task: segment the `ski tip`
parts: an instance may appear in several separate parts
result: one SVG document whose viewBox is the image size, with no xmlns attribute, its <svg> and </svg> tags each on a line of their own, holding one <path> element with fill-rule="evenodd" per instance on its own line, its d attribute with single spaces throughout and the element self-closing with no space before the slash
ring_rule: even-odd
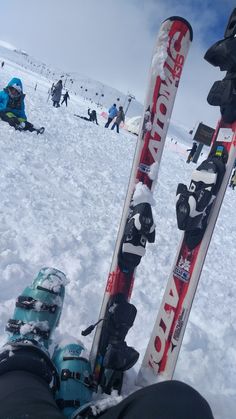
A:
<svg viewBox="0 0 236 419">
<path fill-rule="evenodd" d="M 172 16 L 164 20 L 164 22 L 168 20 L 172 21 L 176 21 L 177 20 L 183 23 L 188 27 L 190 34 L 190 41 L 194 40 L 193 39 L 193 30 L 191 25 L 185 18 L 178 16 Z"/>
</svg>

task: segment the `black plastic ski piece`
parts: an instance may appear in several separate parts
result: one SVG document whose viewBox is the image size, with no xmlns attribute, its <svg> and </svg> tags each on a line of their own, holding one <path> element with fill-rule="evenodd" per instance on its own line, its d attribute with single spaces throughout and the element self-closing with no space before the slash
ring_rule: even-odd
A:
<svg viewBox="0 0 236 419">
<path fill-rule="evenodd" d="M 42 127 L 38 129 L 36 129 L 37 133 L 37 136 L 39 134 L 43 134 L 45 130 L 45 129 L 46 128 Z"/>
<path fill-rule="evenodd" d="M 235 8 L 232 13 L 229 19 L 225 32 L 224 36 L 225 38 L 229 37 L 234 36 L 236 35 L 236 8 Z"/>
<path fill-rule="evenodd" d="M 116 390 L 120 395 L 121 391 L 123 382 L 123 372 L 121 371 L 112 370 L 106 369 L 102 377 L 102 380 L 100 384 L 102 389 L 104 393 L 109 394 L 114 390 Z"/>
<path fill-rule="evenodd" d="M 105 392 L 110 391 L 112 388 L 117 390 L 121 389 L 123 377 L 123 372 L 132 367 L 138 361 L 139 353 L 133 348 L 128 346 L 125 341 L 126 334 L 133 324 L 137 313 L 135 306 L 131 303 L 127 302 L 123 294 L 116 294 L 111 300 L 107 308 L 106 315 L 104 319 L 104 333 L 103 333 L 100 345 L 100 354 L 103 360 L 100 374 L 104 381 L 101 385 Z"/>
<path fill-rule="evenodd" d="M 176 205 L 176 211 L 178 228 L 185 231 L 185 240 L 190 250 L 192 250 L 199 244 L 202 239 L 207 226 L 208 219 L 214 200 L 221 185 L 225 172 L 226 163 L 228 158 L 228 154 L 225 148 L 221 145 L 216 145 L 211 151 L 208 158 L 200 164 L 194 173 L 203 171 L 203 173 L 215 174 L 217 175 L 215 183 L 206 183 L 202 180 L 193 179 L 188 189 L 185 184 L 179 184 L 177 190 L 178 199 Z"/>
<path fill-rule="evenodd" d="M 16 334 L 20 333 L 20 330 L 23 325 L 27 324 L 20 320 L 11 319 L 7 321 L 6 330 L 7 331 L 11 333 Z M 37 335 L 45 339 L 49 339 L 50 333 L 50 331 L 48 330 L 42 330 L 38 327 L 35 325 L 33 329 L 29 331 L 28 335 L 29 334 Z"/>
<path fill-rule="evenodd" d="M 28 296 L 22 296 L 22 295 L 18 297 L 16 303 L 16 307 L 28 310 L 47 311 L 50 313 L 55 313 L 55 312 L 58 307 L 56 304 L 47 304 Z M 39 305 L 36 309 L 36 304 L 39 303 Z"/>
<path fill-rule="evenodd" d="M 228 71 L 232 72 L 236 70 L 236 38 L 232 37 L 233 38 L 224 39 L 217 42 L 212 46 L 209 48 L 204 57 L 206 61 L 207 61 L 211 64 L 216 67 L 219 67 L 221 71 Z"/>
<path fill-rule="evenodd" d="M 131 274 L 134 270 L 139 264 L 142 257 L 145 253 L 146 242 L 154 243 L 155 239 L 155 227 L 153 219 L 151 204 L 147 203 L 141 203 L 131 207 L 127 222 L 125 228 L 118 257 L 118 263 L 120 268 L 124 273 Z"/>
</svg>

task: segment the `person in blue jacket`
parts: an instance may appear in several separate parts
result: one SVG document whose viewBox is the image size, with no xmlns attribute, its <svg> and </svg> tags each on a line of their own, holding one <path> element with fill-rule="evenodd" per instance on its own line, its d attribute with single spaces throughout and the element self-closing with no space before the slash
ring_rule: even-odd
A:
<svg viewBox="0 0 236 419">
<path fill-rule="evenodd" d="M 113 104 L 111 108 L 108 111 L 108 119 L 105 125 L 105 128 L 108 128 L 113 119 L 117 116 L 118 112 L 117 109 L 116 104 Z"/>
<path fill-rule="evenodd" d="M 35 128 L 31 123 L 27 121 L 27 117 L 25 111 L 25 106 L 24 101 L 25 95 L 23 92 L 23 88 L 21 80 L 18 78 L 14 77 L 2 91 L 0 91 L 0 119 L 7 122 L 17 130 L 22 131 L 36 131 L 38 135 L 44 132 L 44 127 L 39 128 Z"/>
</svg>

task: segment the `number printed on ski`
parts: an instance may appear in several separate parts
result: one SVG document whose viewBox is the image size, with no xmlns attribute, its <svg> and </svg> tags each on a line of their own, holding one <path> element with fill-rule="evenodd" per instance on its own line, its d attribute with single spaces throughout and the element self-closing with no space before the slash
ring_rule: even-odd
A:
<svg viewBox="0 0 236 419">
<path fill-rule="evenodd" d="M 226 76 L 223 82 L 215 82 L 207 98 L 209 104 L 220 106 L 222 117 L 215 131 L 208 157 L 193 173 L 189 188 L 182 184 L 178 184 L 176 209 L 178 228 L 185 231 L 179 247 L 152 333 L 137 379 L 137 385 L 148 385 L 164 379 L 165 380 L 172 378 L 195 294 L 209 245 L 220 209 L 230 178 L 236 157 L 236 100 L 232 94 L 234 80 L 236 76 L 236 61 L 232 59 L 236 46 L 236 8 L 230 18 L 225 34 L 225 39 L 213 45 L 206 53 L 205 59 L 212 64 L 230 73 L 230 77 Z"/>
<path fill-rule="evenodd" d="M 136 308 L 129 302 L 134 281 L 135 270 L 145 252 L 146 242 L 154 242 L 155 232 L 151 208 L 154 202 L 152 194 L 156 183 L 162 154 L 174 101 L 185 61 L 192 38 L 192 28 L 185 19 L 178 17 L 171 17 L 162 23 L 156 42 L 152 59 L 143 116 L 139 134 L 124 207 L 110 270 L 95 335 L 91 351 L 90 359 L 93 367 L 95 384 L 102 386 L 104 392 L 109 392 L 113 388 L 121 390 L 123 371 L 131 367 L 137 361 L 138 353 L 133 348 L 129 348 L 125 342 L 125 337 L 135 318 Z M 95 325 L 87 329 L 83 334 L 88 335 Z"/>
</svg>

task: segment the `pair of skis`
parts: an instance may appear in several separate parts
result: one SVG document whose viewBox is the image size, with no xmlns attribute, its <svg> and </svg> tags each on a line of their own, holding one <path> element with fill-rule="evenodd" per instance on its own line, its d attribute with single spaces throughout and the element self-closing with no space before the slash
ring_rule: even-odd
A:
<svg viewBox="0 0 236 419">
<path fill-rule="evenodd" d="M 138 355 L 136 351 L 125 344 L 125 337 L 135 318 L 136 308 L 129 302 L 134 281 L 136 268 L 145 252 L 146 241 L 153 242 L 155 238 L 155 230 L 152 216 L 153 192 L 156 182 L 163 149 L 174 101 L 183 67 L 192 38 L 192 29 L 188 22 L 178 17 L 172 17 L 163 22 L 157 40 L 151 65 L 147 96 L 144 111 L 143 120 L 139 135 L 127 194 L 110 271 L 90 356 L 93 369 L 95 383 L 108 393 L 113 389 L 121 390 L 123 373 L 137 361 Z M 236 122 L 226 122 L 222 119 L 217 126 L 208 158 L 194 173 L 189 188 L 180 184 L 177 191 L 177 218 L 179 228 L 185 231 L 174 264 L 157 318 L 137 380 L 137 385 L 146 385 L 156 382 L 160 379 L 171 379 L 173 375 L 187 322 L 207 251 L 236 156 Z M 231 31 L 230 36 L 234 36 L 232 26 L 228 25 Z M 85 334 L 91 331 L 92 327 Z"/>
</svg>

